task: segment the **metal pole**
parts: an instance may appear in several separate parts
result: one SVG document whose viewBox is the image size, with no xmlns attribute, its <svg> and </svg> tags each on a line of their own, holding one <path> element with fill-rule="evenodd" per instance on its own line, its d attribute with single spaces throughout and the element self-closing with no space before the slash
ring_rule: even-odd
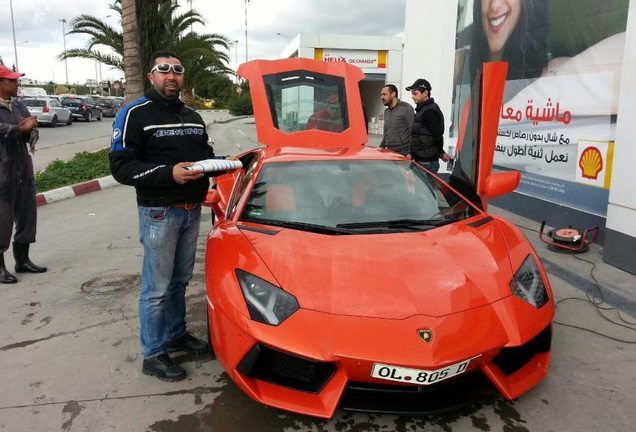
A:
<svg viewBox="0 0 636 432">
<path fill-rule="evenodd" d="M 17 48 L 15 32 L 14 16 L 13 11 L 12 0 L 10 0 L 11 21 L 12 25 L 13 39 L 14 51 L 15 61 L 15 65 L 16 71 L 20 72 L 19 71 L 18 58 L 17 52 Z"/>
<path fill-rule="evenodd" d="M 248 27 L 247 8 L 247 4 L 251 0 L 245 0 L 245 50 L 245 60 L 247 63 L 248 59 Z"/>
<path fill-rule="evenodd" d="M 238 46 L 239 40 L 235 40 L 234 42 L 235 54 L 235 65 L 236 73 L 238 70 L 238 66 L 239 68 L 238 61 Z M 236 82 L 238 83 L 239 80 L 238 75 L 237 73 L 236 75 Z"/>
<path fill-rule="evenodd" d="M 95 62 L 95 66 L 96 82 L 95 87 L 93 93 L 96 94 L 99 85 L 100 85 L 99 81 L 98 72 L 98 61 L 96 58 Z"/>
<path fill-rule="evenodd" d="M 63 40 L 64 52 L 66 52 L 66 42 L 65 35 L 66 37 L 65 29 L 65 25 L 67 21 L 66 19 L 63 18 L 58 20 L 62 23 L 63 33 Z M 69 83 L 68 74 L 67 59 L 65 58 L 64 60 L 65 64 L 65 68 L 66 84 L 68 85 Z"/>
</svg>

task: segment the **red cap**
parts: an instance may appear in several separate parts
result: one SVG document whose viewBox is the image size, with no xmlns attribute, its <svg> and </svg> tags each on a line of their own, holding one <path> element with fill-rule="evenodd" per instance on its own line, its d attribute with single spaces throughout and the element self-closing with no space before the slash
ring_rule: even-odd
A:
<svg viewBox="0 0 636 432">
<path fill-rule="evenodd" d="M 12 71 L 12 70 L 4 65 L 0 65 L 0 78 L 13 79 L 17 79 L 25 75 L 24 73 L 20 73 Z"/>
<path fill-rule="evenodd" d="M 339 99 L 337 95 L 330 95 L 327 99 L 327 103 L 334 104 L 339 102 Z"/>
</svg>

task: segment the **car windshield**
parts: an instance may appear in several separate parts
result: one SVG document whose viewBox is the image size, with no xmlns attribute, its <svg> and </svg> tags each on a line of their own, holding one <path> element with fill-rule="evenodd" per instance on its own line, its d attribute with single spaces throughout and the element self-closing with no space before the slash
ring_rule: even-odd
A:
<svg viewBox="0 0 636 432">
<path fill-rule="evenodd" d="M 46 101 L 42 100 L 28 99 L 24 99 L 23 102 L 26 106 L 33 107 L 45 107 L 46 105 Z"/>
<path fill-rule="evenodd" d="M 114 103 L 114 101 L 110 99 L 104 98 L 102 99 L 97 99 L 96 102 L 97 104 L 104 105 L 113 105 Z"/>
<path fill-rule="evenodd" d="M 477 210 L 420 167 L 409 161 L 346 160 L 342 161 L 312 161 L 268 164 L 263 167 L 257 178 L 241 214 L 240 220 L 324 233 L 343 234 L 396 232 L 427 230 L 477 214 Z"/>
</svg>

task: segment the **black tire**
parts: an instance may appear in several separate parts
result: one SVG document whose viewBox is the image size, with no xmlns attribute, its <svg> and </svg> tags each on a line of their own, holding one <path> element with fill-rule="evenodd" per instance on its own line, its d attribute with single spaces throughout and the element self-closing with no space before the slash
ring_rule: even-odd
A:
<svg viewBox="0 0 636 432">
<path fill-rule="evenodd" d="M 103 116 L 102 112 L 100 111 L 97 117 L 97 120 L 100 121 L 102 120 Z"/>
<path fill-rule="evenodd" d="M 85 117 L 85 120 L 90 123 L 91 122 L 93 121 L 93 118 L 91 110 L 90 112 L 89 110 Z"/>
<path fill-rule="evenodd" d="M 66 123 L 66 125 L 71 126 L 73 122 L 73 118 L 72 114 L 70 114 Z"/>
<path fill-rule="evenodd" d="M 53 128 L 57 127 L 57 123 L 58 121 L 57 116 L 54 116 L 51 121 L 50 126 L 51 127 Z"/>
</svg>

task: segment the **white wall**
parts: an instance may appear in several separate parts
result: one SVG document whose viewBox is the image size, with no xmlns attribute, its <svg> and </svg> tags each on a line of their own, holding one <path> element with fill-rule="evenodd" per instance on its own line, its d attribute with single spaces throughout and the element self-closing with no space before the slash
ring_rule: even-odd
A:
<svg viewBox="0 0 636 432">
<path fill-rule="evenodd" d="M 400 90 L 400 98 L 412 104 L 410 94 L 404 89 L 418 78 L 426 78 L 431 84 L 433 97 L 445 116 L 445 146 L 448 146 L 448 129 L 451 117 L 456 25 L 457 7 L 457 0 L 407 0 L 405 11 L 405 28 L 404 37 L 402 86 Z"/>
<path fill-rule="evenodd" d="M 611 182 L 606 227 L 636 238 L 636 193 L 634 193 L 634 169 L 636 165 L 636 124 L 634 120 L 636 113 L 636 77 L 633 73 L 636 69 L 636 0 L 630 0 L 629 11 L 627 25 L 622 78 L 616 129 L 616 136 L 612 178 Z"/>
</svg>

